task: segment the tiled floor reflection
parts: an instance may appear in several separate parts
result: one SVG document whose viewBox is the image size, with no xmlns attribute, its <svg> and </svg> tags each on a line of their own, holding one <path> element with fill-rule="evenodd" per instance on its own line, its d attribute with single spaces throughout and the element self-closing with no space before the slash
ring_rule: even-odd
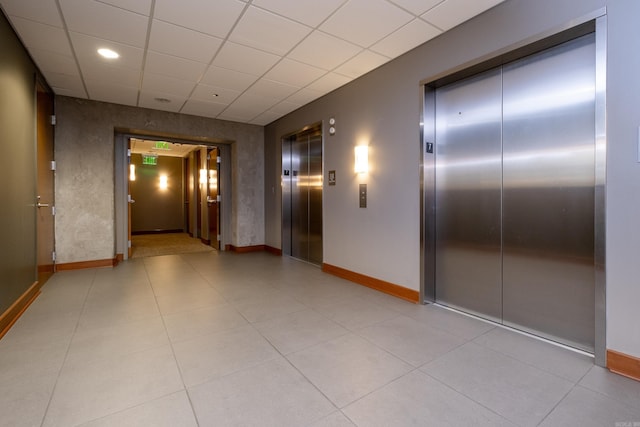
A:
<svg viewBox="0 0 640 427">
<path fill-rule="evenodd" d="M 640 384 L 595 366 L 588 357 L 434 306 L 414 305 L 320 272 L 316 266 L 264 253 L 238 254 L 210 252 L 135 259 L 113 268 L 57 273 L 45 286 L 42 293 L 0 343 L 0 426 L 450 426 L 601 426 L 640 425 Z"/>
</svg>

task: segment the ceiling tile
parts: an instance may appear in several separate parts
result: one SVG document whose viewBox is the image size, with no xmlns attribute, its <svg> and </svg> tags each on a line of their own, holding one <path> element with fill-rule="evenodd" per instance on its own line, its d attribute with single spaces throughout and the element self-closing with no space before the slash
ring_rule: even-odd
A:
<svg viewBox="0 0 640 427">
<path fill-rule="evenodd" d="M 145 67 L 145 72 L 153 73 L 190 81 L 197 82 L 203 74 L 206 68 L 205 64 L 155 52 L 150 51 L 147 55 Z"/>
<path fill-rule="evenodd" d="M 304 105 L 324 95 L 324 93 L 320 91 L 307 88 L 304 88 L 287 98 L 287 101 L 298 104 Z"/>
<path fill-rule="evenodd" d="M 138 106 L 145 108 L 174 112 L 178 112 L 182 107 L 186 101 L 186 97 L 179 97 L 171 94 L 160 92 L 141 92 Z M 166 100 L 170 100 L 170 102 L 166 102 Z"/>
<path fill-rule="evenodd" d="M 288 0 L 254 0 L 252 4 L 266 9 L 281 15 L 315 28 L 335 11 L 345 0 L 298 0 L 294 1 Z"/>
<path fill-rule="evenodd" d="M 208 64 L 212 60 L 214 55 L 222 44 L 222 39 L 211 36 L 192 30 L 181 27 L 158 20 L 153 20 L 149 44 L 149 49 L 158 52 Z"/>
<path fill-rule="evenodd" d="M 138 87 L 140 80 L 140 73 L 139 69 L 117 67 L 93 63 L 81 64 L 81 72 L 85 79 L 99 80 L 106 83 L 118 84 L 126 86 Z"/>
<path fill-rule="evenodd" d="M 419 19 L 416 19 L 398 30 L 374 45 L 370 48 L 371 50 L 389 57 L 396 57 L 439 35 L 443 32 L 431 25 Z"/>
<path fill-rule="evenodd" d="M 11 17 L 15 16 L 50 25 L 62 28 L 63 27 L 63 23 L 56 5 L 55 0 L 0 0 L 0 3 L 7 14 Z"/>
<path fill-rule="evenodd" d="M 366 50 L 334 70 L 336 72 L 352 78 L 356 78 L 372 70 L 389 61 L 389 58 L 373 52 Z"/>
<path fill-rule="evenodd" d="M 352 80 L 351 78 L 341 75 L 333 73 L 329 73 L 312 84 L 308 86 L 308 88 L 317 91 L 324 93 L 328 93 L 349 82 Z"/>
<path fill-rule="evenodd" d="M 248 91 L 249 92 L 260 96 L 282 100 L 286 98 L 299 90 L 301 88 L 270 80 L 265 79 L 261 79 L 253 85 Z"/>
<path fill-rule="evenodd" d="M 263 126 L 267 125 L 272 122 L 281 117 L 282 115 L 276 113 L 271 111 L 266 111 L 251 121 L 250 124 L 253 124 Z"/>
<path fill-rule="evenodd" d="M 133 1 L 129 0 L 100 0 L 101 2 L 109 4 L 123 9 L 141 14 L 146 16 L 150 16 L 152 0 L 137 0 Z"/>
<path fill-rule="evenodd" d="M 280 100 L 259 95 L 247 91 L 243 94 L 225 111 L 232 115 L 237 115 L 241 114 L 245 116 L 252 116 L 249 118 L 253 118 L 267 110 L 274 105 Z"/>
<path fill-rule="evenodd" d="M 213 65 L 229 69 L 248 73 L 260 76 L 273 66 L 280 58 L 279 56 L 264 52 L 256 49 L 230 42 L 226 42 L 214 60 Z"/>
<path fill-rule="evenodd" d="M 255 7 L 249 7 L 231 34 L 229 40 L 279 55 L 283 55 L 287 53 L 307 35 L 311 32 L 311 28 Z"/>
<path fill-rule="evenodd" d="M 49 73 L 47 77 L 47 81 L 51 87 L 64 89 L 75 92 L 84 93 L 84 86 L 79 76 L 68 75 L 64 74 L 53 73 Z M 83 97 L 87 97 L 84 94 Z"/>
<path fill-rule="evenodd" d="M 438 4 L 445 0 L 388 0 L 391 2 L 407 10 L 415 15 L 420 15 L 424 13 Z"/>
<path fill-rule="evenodd" d="M 178 79 L 170 77 L 146 72 L 143 77 L 142 90 L 144 92 L 165 92 L 172 95 L 185 98 L 188 97 L 195 87 L 195 83 L 190 81 Z"/>
<path fill-rule="evenodd" d="M 138 94 L 137 88 L 115 84 L 106 83 L 100 80 L 85 80 L 90 99 L 132 106 L 136 106 Z"/>
<path fill-rule="evenodd" d="M 215 102 L 213 103 L 228 105 L 232 103 L 242 92 L 221 87 L 217 87 L 203 84 L 198 84 L 195 89 L 192 96 L 195 99 L 207 102 Z M 218 96 L 214 96 L 215 93 Z"/>
<path fill-rule="evenodd" d="M 282 116 L 291 112 L 301 107 L 304 104 L 294 103 L 286 100 L 279 103 L 272 107 L 269 111 L 276 113 Z"/>
<path fill-rule="evenodd" d="M 219 104 L 211 102 L 207 102 L 198 100 L 191 99 L 182 107 L 181 113 L 214 118 L 218 116 L 227 106 L 226 104 Z"/>
<path fill-rule="evenodd" d="M 92 0 L 60 0 L 60 5 L 65 17 L 65 20 L 69 30 L 134 46 L 145 47 L 149 18 L 145 16 Z"/>
<path fill-rule="evenodd" d="M 318 31 L 314 31 L 299 45 L 287 56 L 290 58 L 326 70 L 331 70 L 354 56 L 362 50 L 362 48 L 327 34 Z"/>
<path fill-rule="evenodd" d="M 39 23 L 21 18 L 13 17 L 12 23 L 28 49 L 37 49 L 49 51 L 68 56 L 72 56 L 72 52 L 68 40 L 66 33 L 63 29 L 48 25 Z"/>
<path fill-rule="evenodd" d="M 368 47 L 388 35 L 414 18 L 414 16 L 391 4 L 384 0 L 349 0 L 349 2 L 320 26 L 321 30 L 364 47 Z"/>
<path fill-rule="evenodd" d="M 48 76 L 50 73 L 63 74 L 71 76 L 79 76 L 78 68 L 75 60 L 71 56 L 58 54 L 54 52 L 35 49 L 31 49 L 30 52 L 33 58 L 42 72 Z"/>
<path fill-rule="evenodd" d="M 258 79 L 256 76 L 224 68 L 214 66 L 210 66 L 200 82 L 214 86 L 225 87 L 234 90 L 241 91 L 245 90 Z"/>
<path fill-rule="evenodd" d="M 183 0 L 179 1 L 171 0 L 156 0 L 154 12 L 154 17 L 161 20 L 175 24 L 221 38 L 226 38 L 229 32 L 234 25 L 246 6 L 244 2 L 233 0 L 219 0 L 215 1 L 207 0 Z"/>
<path fill-rule="evenodd" d="M 81 67 L 89 64 L 111 66 L 109 67 L 129 68 L 137 70 L 141 70 L 143 59 L 143 49 L 120 43 L 109 41 L 94 37 L 78 33 L 70 32 L 70 37 L 77 57 Z M 103 57 L 96 52 L 100 48 L 109 48 L 119 53 L 120 57 L 116 59 L 108 59 Z"/>
<path fill-rule="evenodd" d="M 264 77 L 276 81 L 290 84 L 294 86 L 303 87 L 317 79 L 326 73 L 326 71 L 303 63 L 291 60 L 285 58 L 270 70 Z"/>
<path fill-rule="evenodd" d="M 502 2 L 504 0 L 446 0 L 441 3 L 421 16 L 421 18 L 427 21 L 433 25 L 445 31 L 450 29 L 485 11 Z"/>
<path fill-rule="evenodd" d="M 70 89 L 51 86 L 54 91 L 54 93 L 58 96 L 64 96 L 83 99 L 88 99 L 88 97 L 85 92 L 84 89 L 80 90 Z"/>
</svg>

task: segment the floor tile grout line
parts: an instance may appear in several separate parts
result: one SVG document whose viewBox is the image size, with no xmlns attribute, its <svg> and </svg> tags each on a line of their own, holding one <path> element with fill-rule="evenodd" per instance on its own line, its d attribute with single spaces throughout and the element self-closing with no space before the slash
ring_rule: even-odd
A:
<svg viewBox="0 0 640 427">
<path fill-rule="evenodd" d="M 86 307 L 87 300 L 95 281 L 98 269 L 92 269 L 93 273 L 91 278 L 91 282 L 83 300 L 82 307 L 79 314 L 69 340 L 65 354 L 59 369 L 44 412 L 40 426 L 43 427 L 51 406 L 59 381 L 63 371 L 73 342 Z"/>
<path fill-rule="evenodd" d="M 571 388 L 565 393 L 547 413 L 537 424 L 537 426 L 539 426 L 544 423 L 544 422 L 555 410 L 567 397 L 578 385 L 577 384 L 573 384 Z"/>
</svg>

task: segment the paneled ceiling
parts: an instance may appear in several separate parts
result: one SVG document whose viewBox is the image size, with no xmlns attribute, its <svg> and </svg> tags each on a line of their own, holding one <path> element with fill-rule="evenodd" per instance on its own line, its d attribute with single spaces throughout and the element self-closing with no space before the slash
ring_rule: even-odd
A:
<svg viewBox="0 0 640 427">
<path fill-rule="evenodd" d="M 337 88 L 494 6 L 502 0 L 101 0 L 0 0 L 1 7 L 56 94 L 254 124 L 264 125 Z M 98 48 L 109 48 L 121 54 L 118 59 L 108 60 L 97 54 Z"/>
</svg>

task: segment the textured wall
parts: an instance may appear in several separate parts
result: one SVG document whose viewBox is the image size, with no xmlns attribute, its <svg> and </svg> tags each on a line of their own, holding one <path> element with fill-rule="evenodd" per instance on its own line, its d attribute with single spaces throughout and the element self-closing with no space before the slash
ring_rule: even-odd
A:
<svg viewBox="0 0 640 427">
<path fill-rule="evenodd" d="M 235 247 L 264 244 L 264 213 L 263 177 L 264 171 L 263 144 L 263 127 L 192 116 L 59 96 L 56 100 L 57 123 L 55 136 L 57 169 L 56 184 L 56 249 L 58 263 L 64 263 L 114 258 L 115 252 L 114 171 L 114 133 L 117 128 L 122 128 L 151 133 L 158 133 L 195 140 L 204 138 L 231 143 L 232 198 L 233 204 L 231 215 L 232 243 Z"/>
</svg>

